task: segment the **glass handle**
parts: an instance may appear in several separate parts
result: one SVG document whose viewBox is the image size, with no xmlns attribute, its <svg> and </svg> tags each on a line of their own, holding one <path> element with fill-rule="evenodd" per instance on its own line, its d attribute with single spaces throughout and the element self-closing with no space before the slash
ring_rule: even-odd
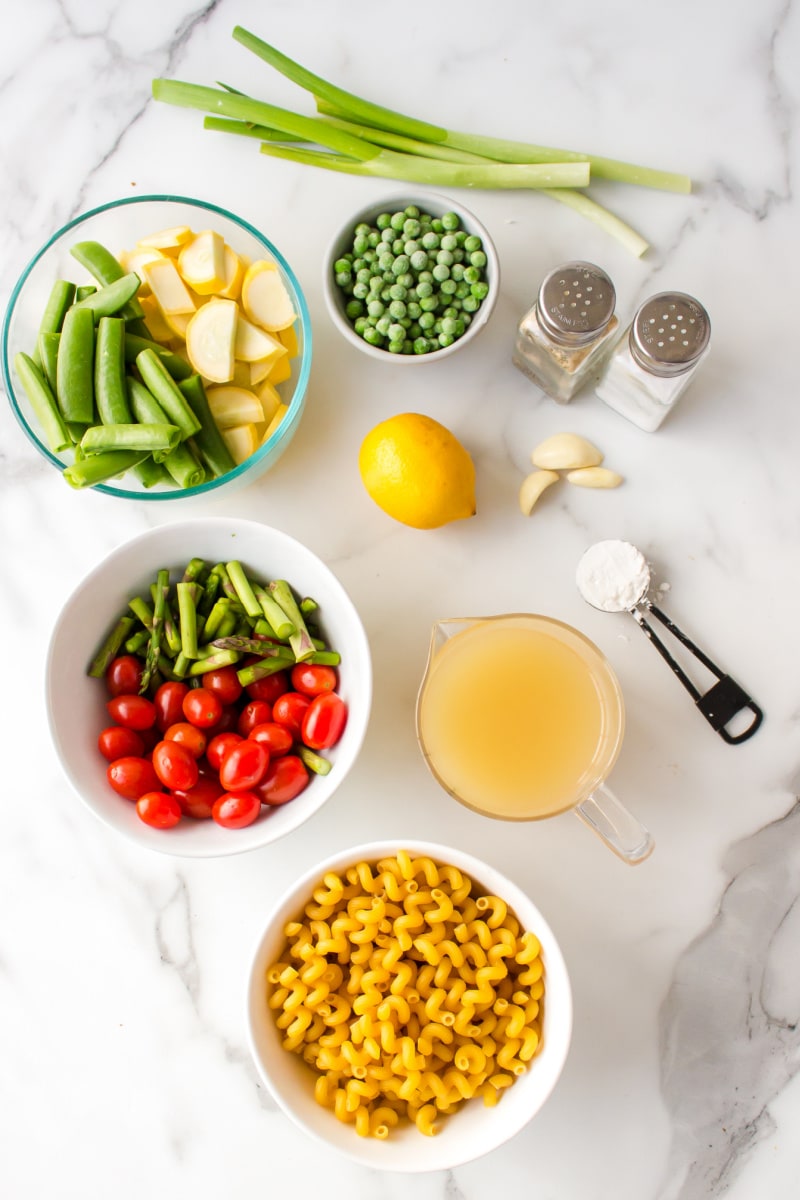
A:
<svg viewBox="0 0 800 1200">
<path fill-rule="evenodd" d="M 623 860 L 632 865 L 642 862 L 653 852 L 654 844 L 651 834 L 622 804 L 605 784 L 600 784 L 588 798 L 576 807 L 575 812 L 586 825 L 591 829 Z"/>
</svg>

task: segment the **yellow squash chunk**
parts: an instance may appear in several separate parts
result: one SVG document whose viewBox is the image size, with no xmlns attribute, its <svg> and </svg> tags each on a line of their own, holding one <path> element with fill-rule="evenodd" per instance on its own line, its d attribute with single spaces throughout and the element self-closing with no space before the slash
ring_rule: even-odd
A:
<svg viewBox="0 0 800 1200">
<path fill-rule="evenodd" d="M 261 419 L 269 424 L 272 420 L 275 414 L 283 403 L 279 394 L 273 385 L 267 381 L 261 386 L 256 394 L 263 410 L 263 415 Z"/>
<path fill-rule="evenodd" d="M 149 286 L 163 313 L 171 315 L 190 314 L 195 311 L 195 304 L 173 261 L 166 257 L 143 265 L 144 280 Z"/>
<path fill-rule="evenodd" d="M 230 382 L 235 386 L 245 388 L 249 390 L 252 389 L 251 370 L 251 364 L 240 360 L 235 360 L 234 365 L 234 371 Z"/>
<path fill-rule="evenodd" d="M 288 411 L 288 405 L 281 404 L 273 417 L 261 439 L 261 444 L 264 445 L 276 430 L 282 421 Z"/>
<path fill-rule="evenodd" d="M 276 334 L 281 342 L 286 348 L 290 358 L 297 356 L 299 352 L 299 345 L 296 332 L 295 325 L 293 324 L 281 330 Z"/>
<path fill-rule="evenodd" d="M 191 228 L 184 225 L 166 228 L 138 240 L 138 246 L 158 249 L 167 252 L 174 252 L 191 239 L 193 235 Z"/>
<path fill-rule="evenodd" d="M 237 358 L 247 362 L 253 362 L 261 359 L 286 355 L 286 349 L 277 339 L 240 314 L 237 326 L 235 353 Z"/>
<path fill-rule="evenodd" d="M 219 297 L 239 300 L 245 267 L 241 259 L 226 242 L 224 249 L 224 284 L 217 293 Z"/>
<path fill-rule="evenodd" d="M 242 285 L 242 303 L 247 317 L 253 322 L 269 332 L 277 332 L 285 329 L 292 325 L 296 319 L 291 299 L 275 264 L 264 260 L 256 260 L 246 271 Z"/>
<path fill-rule="evenodd" d="M 207 392 L 209 407 L 219 429 L 229 429 L 248 424 L 258 424 L 266 420 L 260 399 L 250 390 L 232 385 L 209 388 Z"/>
<path fill-rule="evenodd" d="M 145 281 L 144 268 L 147 264 L 166 258 L 160 250 L 145 247 L 130 251 L 123 251 L 119 256 L 119 262 L 126 273 L 133 272 L 137 274 L 142 282 L 142 286 L 136 296 L 140 300 L 150 292 L 149 284 Z"/>
<path fill-rule="evenodd" d="M 268 357 L 268 358 L 256 360 L 245 365 L 247 366 L 249 373 L 249 381 L 245 386 L 255 387 L 266 379 L 274 363 L 274 357 Z"/>
<path fill-rule="evenodd" d="M 212 299 L 195 312 L 186 329 L 186 344 L 189 360 L 194 370 L 204 378 L 215 383 L 227 383 L 234 375 L 234 349 L 238 316 L 238 306 L 235 301 L 224 299 Z"/>
<path fill-rule="evenodd" d="M 167 324 L 163 314 L 155 298 L 149 294 L 142 295 L 141 290 L 138 296 L 144 312 L 144 319 L 149 333 L 152 339 L 159 342 L 169 342 L 174 335 L 173 332 Z"/>
<path fill-rule="evenodd" d="M 284 382 L 291 378 L 291 365 L 289 355 L 287 354 L 278 358 L 267 376 L 267 380 L 274 386 Z"/>
<path fill-rule="evenodd" d="M 178 269 L 185 283 L 200 295 L 210 295 L 218 292 L 225 284 L 225 243 L 221 235 L 213 230 L 206 230 L 198 234 L 182 247 L 178 259 Z"/>
<path fill-rule="evenodd" d="M 252 455 L 258 447 L 258 441 L 255 426 L 251 424 L 246 424 L 227 429 L 222 429 L 221 434 L 236 464 L 239 465 Z"/>
<path fill-rule="evenodd" d="M 188 325 L 193 315 L 188 313 L 174 314 L 162 313 L 163 319 L 169 330 L 169 339 L 170 343 L 174 343 L 176 339 L 181 343 L 185 342 Z"/>
</svg>

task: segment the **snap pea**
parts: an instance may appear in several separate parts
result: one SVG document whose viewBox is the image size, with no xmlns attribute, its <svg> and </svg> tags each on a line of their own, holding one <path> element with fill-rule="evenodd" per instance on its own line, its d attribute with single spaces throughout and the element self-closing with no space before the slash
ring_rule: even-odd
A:
<svg viewBox="0 0 800 1200">
<path fill-rule="evenodd" d="M 74 300 L 76 288 L 74 284 L 69 281 L 59 279 L 53 285 L 39 325 L 39 334 L 60 332 L 66 312 Z M 38 347 L 33 356 L 38 366 Z"/>
<path fill-rule="evenodd" d="M 79 303 L 80 302 L 95 294 L 98 290 L 96 286 L 97 285 L 90 284 L 86 285 L 81 285 L 75 288 L 75 302 Z"/>
<path fill-rule="evenodd" d="M 148 489 L 163 484 L 171 482 L 171 478 L 161 462 L 156 462 L 153 456 L 149 456 L 134 466 L 133 472 L 144 488 Z"/>
<path fill-rule="evenodd" d="M 125 323 L 120 317 L 100 317 L 97 327 L 94 370 L 95 401 L 99 418 L 103 425 L 131 423 L 132 419 L 126 388 L 124 351 Z"/>
<path fill-rule="evenodd" d="M 53 394 L 41 369 L 32 358 L 23 352 L 18 352 L 14 359 L 14 367 L 22 383 L 37 419 L 43 431 L 49 448 L 55 453 L 59 453 L 69 448 L 72 444 L 70 436 Z"/>
<path fill-rule="evenodd" d="M 169 452 L 162 462 L 164 466 L 173 480 L 182 488 L 188 488 L 198 486 L 206 480 L 206 473 L 189 446 L 184 441 Z"/>
<path fill-rule="evenodd" d="M 116 450 L 152 451 L 173 451 L 180 441 L 180 432 L 175 425 L 160 423 L 116 423 L 91 426 L 84 434 L 81 440 L 81 448 L 86 455 Z"/>
<path fill-rule="evenodd" d="M 144 383 L 163 409 L 170 421 L 178 426 L 184 438 L 192 436 L 200 430 L 201 425 L 183 393 L 173 379 L 157 353 L 150 349 L 145 349 L 136 356 L 136 364 Z"/>
<path fill-rule="evenodd" d="M 200 428 L 195 434 L 193 439 L 201 458 L 214 476 L 222 476 L 234 469 L 236 465 L 211 413 L 202 379 L 197 375 L 192 375 L 179 383 L 180 390 L 188 402 L 195 417 L 200 424 Z"/>
<path fill-rule="evenodd" d="M 34 359 L 40 365 L 51 390 L 55 395 L 57 384 L 57 357 L 60 338 L 60 332 L 44 331 L 39 334 L 37 342 L 38 355 L 34 355 Z"/>
<path fill-rule="evenodd" d="M 126 362 L 131 363 L 135 362 L 137 356 L 143 349 L 152 349 L 158 355 L 174 380 L 184 380 L 194 373 L 191 365 L 179 355 L 174 353 L 160 343 L 139 335 L 130 332 L 129 323 L 126 327 L 125 348 L 125 356 Z"/>
<path fill-rule="evenodd" d="M 94 350 L 94 321 L 91 310 L 73 304 L 67 312 L 64 318 L 58 350 L 57 365 L 57 400 L 64 419 L 68 422 L 91 425 L 94 419 L 94 397 L 93 374 Z"/>
<path fill-rule="evenodd" d="M 105 246 L 95 241 L 85 241 L 74 244 L 69 251 L 75 259 L 84 266 L 101 285 L 108 285 L 123 277 L 125 272 L 118 260 Z M 126 319 L 144 318 L 144 311 L 137 298 L 128 301 L 119 313 Z"/>
<path fill-rule="evenodd" d="M 141 462 L 148 455 L 144 452 L 129 450 L 112 450 L 102 453 L 89 455 L 77 460 L 63 471 L 63 475 L 67 482 L 76 489 L 93 486 L 122 474 Z"/>
<path fill-rule="evenodd" d="M 126 379 L 127 394 L 129 398 L 133 416 L 136 421 L 146 424 L 170 423 L 167 415 L 147 388 L 138 380 L 129 375 Z M 154 461 L 158 464 L 162 464 L 171 450 L 154 450 L 153 455 Z"/>
<path fill-rule="evenodd" d="M 132 272 L 122 276 L 118 279 L 107 285 L 101 287 L 90 295 L 79 301 L 73 307 L 89 310 L 97 321 L 102 316 L 116 315 L 126 302 L 136 295 L 140 286 L 139 276 Z"/>
</svg>

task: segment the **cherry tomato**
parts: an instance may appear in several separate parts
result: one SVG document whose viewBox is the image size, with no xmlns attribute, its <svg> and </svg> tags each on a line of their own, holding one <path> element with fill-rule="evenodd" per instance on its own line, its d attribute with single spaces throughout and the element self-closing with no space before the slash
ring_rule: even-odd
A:
<svg viewBox="0 0 800 1200">
<path fill-rule="evenodd" d="M 110 695 L 114 697 L 119 695 L 138 694 L 143 674 L 143 661 L 132 655 L 123 655 L 113 659 L 106 671 L 105 679 Z"/>
<path fill-rule="evenodd" d="M 347 720 L 347 708 L 343 700 L 335 693 L 324 693 L 314 698 L 303 718 L 301 734 L 303 743 L 315 750 L 328 748 L 336 744 L 341 736 Z"/>
<path fill-rule="evenodd" d="M 335 690 L 338 680 L 337 672 L 330 666 L 299 663 L 291 670 L 291 683 L 294 690 L 311 697 Z"/>
<path fill-rule="evenodd" d="M 211 728 L 220 720 L 223 710 L 223 705 L 218 696 L 202 687 L 194 689 L 190 689 L 183 699 L 183 712 L 187 721 L 201 728 Z"/>
<path fill-rule="evenodd" d="M 310 778 L 308 771 L 299 757 L 292 755 L 280 756 L 272 762 L 265 777 L 257 788 L 257 792 L 263 803 L 273 806 L 281 805 L 293 799 L 308 785 Z"/>
<path fill-rule="evenodd" d="M 156 723 L 162 733 L 172 725 L 183 720 L 183 699 L 189 691 L 188 685 L 179 681 L 167 681 L 159 686 L 154 697 L 154 702 L 157 710 Z"/>
<path fill-rule="evenodd" d="M 273 717 L 272 705 L 263 700 L 250 700 L 242 709 L 238 719 L 237 730 L 245 739 L 256 725 L 272 721 Z"/>
<path fill-rule="evenodd" d="M 228 732 L 220 734 L 215 734 L 209 742 L 206 751 L 206 758 L 211 767 L 219 772 L 223 759 L 230 749 L 243 740 L 241 735 L 235 732 Z"/>
<path fill-rule="evenodd" d="M 239 681 L 234 667 L 230 666 L 208 672 L 203 675 L 203 687 L 217 696 L 224 706 L 235 703 L 243 693 L 243 688 Z"/>
<path fill-rule="evenodd" d="M 98 738 L 98 747 L 102 756 L 111 762 L 124 757 L 132 756 L 143 757 L 145 750 L 145 742 L 141 735 L 134 730 L 118 726 L 110 726 L 102 731 Z"/>
<path fill-rule="evenodd" d="M 197 762 L 190 750 L 184 745 L 174 741 L 163 740 L 157 744 L 153 751 L 152 764 L 159 781 L 167 788 L 185 791 L 196 785 L 199 775 Z"/>
<path fill-rule="evenodd" d="M 227 751 L 222 759 L 219 775 L 220 783 L 225 790 L 232 792 L 247 791 L 255 787 L 264 777 L 269 766 L 269 752 L 263 744 L 248 738 L 242 740 Z"/>
<path fill-rule="evenodd" d="M 218 780 L 209 775 L 200 775 L 195 786 L 185 791 L 177 790 L 173 793 L 178 802 L 184 814 L 198 820 L 211 818 L 213 805 L 216 800 L 223 794 L 223 789 Z"/>
<path fill-rule="evenodd" d="M 233 793 L 225 793 L 214 802 L 212 816 L 215 822 L 224 828 L 233 829 L 242 828 L 254 822 L 260 813 L 261 807 L 261 800 L 252 790 Z"/>
<path fill-rule="evenodd" d="M 192 754 L 195 759 L 199 759 L 206 751 L 207 738 L 205 733 L 197 727 L 187 722 L 178 722 L 169 726 L 164 733 L 164 740 L 173 741 L 185 746 Z"/>
<path fill-rule="evenodd" d="M 224 706 L 219 720 L 206 731 L 214 736 L 219 733 L 236 731 L 239 717 L 239 708 L 235 705 Z"/>
<path fill-rule="evenodd" d="M 108 782 L 117 794 L 129 800 L 136 800 L 145 793 L 159 788 L 159 781 L 151 761 L 139 756 L 127 756 L 112 762 L 107 769 Z"/>
<path fill-rule="evenodd" d="M 287 753 L 291 748 L 293 741 L 291 732 L 285 727 L 274 722 L 267 722 L 255 726 L 250 732 L 248 738 L 262 743 L 269 752 L 271 758 L 280 756 Z"/>
<path fill-rule="evenodd" d="M 288 729 L 296 740 L 300 740 L 302 724 L 305 714 L 311 703 L 311 699 L 307 696 L 297 692 L 287 692 L 276 700 L 273 706 L 272 720 Z"/>
<path fill-rule="evenodd" d="M 288 673 L 282 670 L 265 677 L 247 686 L 246 691 L 251 700 L 263 700 L 271 704 L 281 695 L 288 691 L 290 687 Z M 256 657 L 255 662 L 259 661 Z"/>
<path fill-rule="evenodd" d="M 152 701 L 143 696 L 132 694 L 121 694 L 107 702 L 107 709 L 115 723 L 129 729 L 140 731 L 148 729 L 154 725 L 156 718 L 156 708 Z"/>
<path fill-rule="evenodd" d="M 167 829 L 176 825 L 181 820 L 181 807 L 175 796 L 156 790 L 144 794 L 137 800 L 136 811 L 141 820 L 152 827 L 160 829 Z"/>
</svg>

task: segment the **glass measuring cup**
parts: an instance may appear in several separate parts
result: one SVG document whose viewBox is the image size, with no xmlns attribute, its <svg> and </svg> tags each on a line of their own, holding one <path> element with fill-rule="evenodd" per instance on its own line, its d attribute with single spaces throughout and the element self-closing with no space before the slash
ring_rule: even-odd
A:
<svg viewBox="0 0 800 1200">
<path fill-rule="evenodd" d="M 493 818 L 517 821 L 540 820 L 572 809 L 614 852 L 630 864 L 642 862 L 653 850 L 652 836 L 617 799 L 606 783 L 621 748 L 625 725 L 623 697 L 618 681 L 606 659 L 589 639 L 567 624 L 539 614 L 506 614 L 498 616 L 444 619 L 433 625 L 429 653 L 417 700 L 416 721 L 418 742 L 430 771 L 445 790 L 466 807 Z"/>
</svg>

